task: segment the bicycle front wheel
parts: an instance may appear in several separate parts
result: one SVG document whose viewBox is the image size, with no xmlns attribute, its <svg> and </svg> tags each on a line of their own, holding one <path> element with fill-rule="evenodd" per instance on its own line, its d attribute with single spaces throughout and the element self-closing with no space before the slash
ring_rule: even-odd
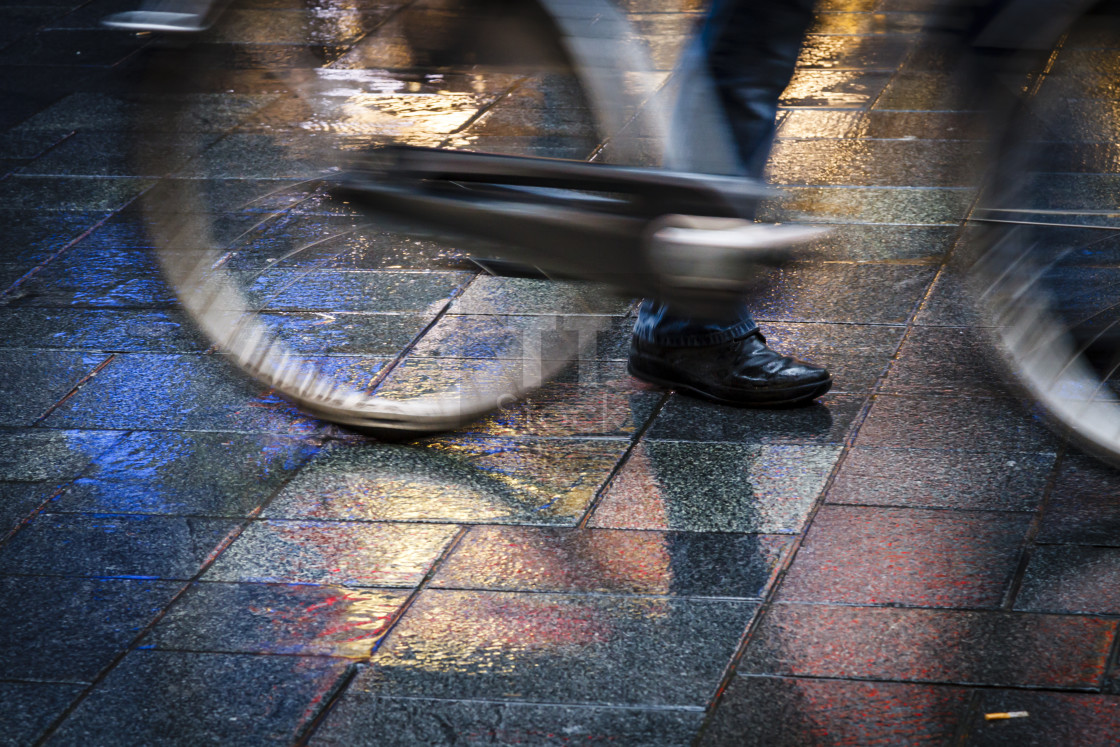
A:
<svg viewBox="0 0 1120 747">
<path fill-rule="evenodd" d="M 542 3 L 366 2 L 359 0 L 246 0 L 232 3 L 216 25 L 184 46 L 168 45 L 153 62 L 146 114 L 191 137 L 190 152 L 172 158 L 146 150 L 143 172 L 163 177 L 143 203 L 163 266 L 183 305 L 215 346 L 215 352 L 314 416 L 391 436 L 452 429 L 518 399 L 577 360 L 602 357 L 606 340 L 624 337 L 631 303 L 587 286 L 488 275 L 475 260 L 496 251 L 438 231 L 371 215 L 332 195 L 330 184 L 345 156 L 391 142 L 578 159 L 596 155 L 622 163 L 657 162 L 663 147 L 659 115 L 648 91 L 666 76 L 649 66 L 625 16 L 602 0 L 552 1 Z"/>
</svg>

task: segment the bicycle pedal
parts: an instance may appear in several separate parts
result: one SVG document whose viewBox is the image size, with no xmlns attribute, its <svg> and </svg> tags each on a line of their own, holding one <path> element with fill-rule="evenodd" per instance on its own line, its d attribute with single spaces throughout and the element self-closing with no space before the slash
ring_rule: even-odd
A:
<svg viewBox="0 0 1120 747">
<path fill-rule="evenodd" d="M 778 266 L 793 258 L 798 247 L 822 237 L 831 231 L 829 227 L 792 224 L 757 223 L 752 221 L 685 215 L 663 216 L 652 224 L 648 244 L 652 266 L 671 284 L 694 287 L 734 287 L 756 275 L 760 266 Z"/>
</svg>

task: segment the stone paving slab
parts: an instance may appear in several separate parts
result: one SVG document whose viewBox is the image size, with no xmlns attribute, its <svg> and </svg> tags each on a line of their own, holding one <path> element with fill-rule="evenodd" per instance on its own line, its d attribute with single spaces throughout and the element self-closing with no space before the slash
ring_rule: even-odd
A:
<svg viewBox="0 0 1120 747">
<path fill-rule="evenodd" d="M 796 410 L 738 410 L 700 402 L 636 381 L 624 369 L 635 300 L 555 283 L 479 275 L 462 241 L 425 226 L 408 236 L 310 184 L 325 132 L 346 131 L 353 149 L 384 141 L 615 162 L 633 138 L 633 162 L 658 163 L 651 127 L 640 119 L 604 140 L 589 126 L 587 101 L 556 67 L 530 73 L 434 52 L 463 18 L 437 2 L 258 0 L 235 0 L 224 25 L 199 40 L 190 84 L 177 91 L 146 92 L 159 41 L 100 28 L 104 14 L 136 7 L 125 0 L 0 0 L 0 515 L 0 742 L 7 744 L 370 744 L 1115 745 L 1120 734 L 1116 622 L 1120 617 L 1120 475 L 1055 437 L 1002 386 L 960 280 L 960 223 L 972 201 L 982 126 L 954 93 L 945 56 L 919 40 L 931 0 L 822 0 L 780 113 L 768 178 L 784 190 L 761 207 L 764 220 L 803 220 L 833 227 L 755 297 L 752 309 L 774 347 L 828 365 L 837 382 L 816 405 Z M 237 373 L 186 320 L 157 263 L 151 214 L 172 225 L 200 217 L 211 235 L 186 234 L 169 250 L 213 245 L 306 352 L 353 384 L 392 397 L 468 386 L 471 377 L 504 376 L 525 342 L 587 345 L 581 362 L 535 393 L 453 434 L 390 444 L 313 419 Z M 1076 164 L 1101 162 L 1088 128 L 1114 125 L 1115 22 L 1073 33 L 1044 85 L 1074 85 L 1059 156 Z M 619 0 L 653 55 L 649 84 L 664 86 L 702 6 L 681 0 Z M 1070 173 L 1053 178 L 1046 208 L 1115 208 L 1116 174 Z M 1120 246 L 1100 240 L 1078 259 L 1077 289 L 1108 293 Z M 288 93 L 288 74 L 322 76 L 338 94 L 318 112 Z M 984 713 L 1021 710 L 1030 717 L 987 722 Z M 202 196 L 185 205 L 182 186 Z"/>
</svg>

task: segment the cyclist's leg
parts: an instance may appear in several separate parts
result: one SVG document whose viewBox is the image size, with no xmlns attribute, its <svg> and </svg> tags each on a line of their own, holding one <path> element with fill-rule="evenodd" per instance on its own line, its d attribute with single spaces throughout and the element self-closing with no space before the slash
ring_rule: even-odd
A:
<svg viewBox="0 0 1120 747">
<path fill-rule="evenodd" d="M 812 18 L 813 2 L 808 0 L 774 3 L 763 0 L 715 0 L 703 27 L 684 54 L 677 74 L 680 92 L 673 116 L 674 146 L 666 158 L 671 168 L 761 178 L 769 152 L 779 97 L 792 76 L 804 35 Z M 794 404 L 811 400 L 827 391 L 830 379 L 825 370 L 783 356 L 767 348 L 745 304 L 731 320 L 707 320 L 684 314 L 658 301 L 645 299 L 639 311 L 631 354 L 631 371 L 637 376 L 730 404 L 747 405 Z M 704 109 L 697 102 L 714 98 L 721 110 Z M 711 360 L 722 361 L 713 369 Z"/>
</svg>

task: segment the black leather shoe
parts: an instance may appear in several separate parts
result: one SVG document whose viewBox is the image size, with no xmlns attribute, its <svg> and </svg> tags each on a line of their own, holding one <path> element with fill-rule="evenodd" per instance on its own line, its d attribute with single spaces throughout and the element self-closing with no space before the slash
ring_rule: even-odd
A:
<svg viewBox="0 0 1120 747">
<path fill-rule="evenodd" d="M 640 379 L 722 404 L 743 407 L 785 407 L 806 404 L 827 392 L 831 386 L 831 377 L 827 370 L 780 354 L 766 346 L 765 338 L 756 330 L 747 336 L 714 346 L 686 347 L 669 347 L 632 339 L 628 367 L 631 374 Z"/>
</svg>

